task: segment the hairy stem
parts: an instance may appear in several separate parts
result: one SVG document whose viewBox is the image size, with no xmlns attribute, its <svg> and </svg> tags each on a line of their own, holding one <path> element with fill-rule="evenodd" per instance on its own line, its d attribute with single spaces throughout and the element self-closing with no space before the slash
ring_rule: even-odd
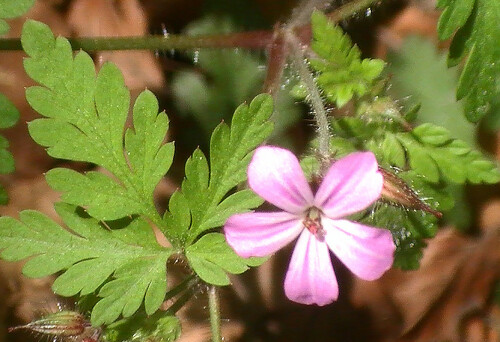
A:
<svg viewBox="0 0 500 342">
<path fill-rule="evenodd" d="M 318 133 L 318 152 L 322 162 L 328 160 L 329 154 L 329 144 L 330 134 L 327 111 L 324 106 L 320 93 L 313 76 L 306 61 L 305 54 L 299 41 L 293 34 L 289 33 L 287 36 L 290 49 L 292 62 L 296 69 L 301 80 L 306 87 L 309 94 L 307 98 L 311 105 L 313 110 L 313 114 L 317 125 Z"/>
<path fill-rule="evenodd" d="M 283 37 L 281 30 L 276 30 L 274 38 L 272 43 L 269 48 L 269 55 L 267 65 L 266 77 L 264 82 L 263 91 L 268 93 L 275 97 L 279 91 L 281 80 L 285 66 L 286 61 L 288 53 L 287 49 L 287 45 Z"/>
<path fill-rule="evenodd" d="M 233 48 L 238 47 L 252 49 L 262 49 L 267 47 L 272 41 L 273 31 L 250 31 L 238 33 L 211 35 L 200 35 L 196 36 L 180 35 L 157 35 L 134 37 L 94 38 L 74 38 L 68 39 L 74 51 L 75 50 L 95 51 L 118 50 L 187 50 L 201 48 Z M 6 51 L 13 50 L 22 50 L 20 39 L 0 39 L 0 50 Z"/>
<path fill-rule="evenodd" d="M 302 0 L 299 4 L 293 11 L 292 15 L 287 25 L 289 27 L 296 27 L 307 24 L 314 10 L 325 10 L 328 6 L 333 0 Z"/>
<path fill-rule="evenodd" d="M 215 286 L 211 285 L 208 291 L 209 308 L 210 316 L 210 322 L 212 337 L 212 342 L 221 342 L 220 319 L 219 297 L 218 296 L 217 289 Z"/>
<path fill-rule="evenodd" d="M 348 3 L 331 12 L 329 15 L 329 19 L 337 23 L 341 21 L 349 18 L 358 12 L 363 10 L 373 5 L 380 4 L 385 0 L 355 0 Z"/>
</svg>

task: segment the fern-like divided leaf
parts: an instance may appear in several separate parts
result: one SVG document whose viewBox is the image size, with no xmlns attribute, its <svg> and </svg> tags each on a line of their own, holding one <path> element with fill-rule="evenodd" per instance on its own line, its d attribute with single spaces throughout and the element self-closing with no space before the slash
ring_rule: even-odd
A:
<svg viewBox="0 0 500 342">
<path fill-rule="evenodd" d="M 138 97 L 133 108 L 133 128 L 129 128 L 123 133 L 129 107 L 130 95 L 119 70 L 111 63 L 104 64 L 96 78 L 93 60 L 84 52 L 79 52 L 74 58 L 70 44 L 65 38 L 54 39 L 52 32 L 45 24 L 28 20 L 23 29 L 22 40 L 23 48 L 30 57 L 24 60 L 25 68 L 30 77 L 42 85 L 28 88 L 26 92 L 27 99 L 31 106 L 46 118 L 35 120 L 29 124 L 29 132 L 36 142 L 46 147 L 49 155 L 58 158 L 94 163 L 110 171 L 114 178 L 93 171 L 83 175 L 69 169 L 53 169 L 47 175 L 48 184 L 55 189 L 63 192 L 62 199 L 66 202 L 86 207 L 89 214 L 98 219 L 111 220 L 135 214 L 145 215 L 158 224 L 160 220 L 153 203 L 153 189 L 168 170 L 172 162 L 174 149 L 173 143 L 163 144 L 168 125 L 168 119 L 165 113 L 158 114 L 158 102 L 151 92 L 145 91 Z"/>
<path fill-rule="evenodd" d="M 169 315 L 164 312 L 159 311 L 153 315 L 146 315 L 141 312 L 129 318 L 121 320 L 103 330 L 102 340 L 109 342 L 125 342 L 123 341 L 134 342 L 152 341 L 163 342 L 174 342 L 181 336 L 181 324 L 178 318 L 172 315 Z"/>
<path fill-rule="evenodd" d="M 362 96 L 369 91 L 373 82 L 380 74 L 384 67 L 384 61 L 376 59 L 361 59 L 361 53 L 358 47 L 353 45 L 349 37 L 345 35 L 340 27 L 336 26 L 321 12 L 315 10 L 311 19 L 313 39 L 311 43 L 311 47 L 316 56 L 309 58 L 310 65 L 317 73 L 316 82 L 328 101 L 335 104 L 340 109 L 355 96 Z M 296 97 L 303 98 L 307 97 L 307 91 L 304 85 L 299 84 L 291 91 Z"/>
<path fill-rule="evenodd" d="M 165 225 L 169 229 L 165 233 L 174 245 L 184 248 L 190 265 L 200 278 L 209 283 L 226 286 L 229 282 L 226 272 L 236 274 L 241 273 L 251 266 L 256 266 L 266 260 L 261 258 L 242 259 L 227 244 L 223 235 L 214 233 L 203 236 L 198 240 L 199 236 L 208 230 L 222 226 L 227 218 L 233 214 L 246 212 L 262 204 L 263 200 L 250 190 L 246 189 L 230 193 L 231 190 L 246 179 L 246 170 L 254 149 L 268 137 L 272 130 L 272 123 L 268 120 L 273 110 L 272 98 L 267 94 L 257 96 L 249 105 L 240 105 L 234 113 L 230 127 L 222 122 L 212 133 L 210 148 L 210 168 L 206 158 L 202 151 L 197 149 L 186 163 L 185 169 L 186 175 L 180 190 L 174 193 L 169 202 L 169 210 L 164 217 Z"/>
<path fill-rule="evenodd" d="M 500 174 L 496 164 L 485 158 L 478 151 L 474 151 L 464 142 L 460 140 L 451 138 L 449 131 L 442 127 L 427 123 L 417 127 L 410 133 L 401 133 L 395 134 L 398 140 L 406 150 L 410 165 L 414 171 L 424 176 L 428 182 L 437 183 L 443 176 L 446 181 L 459 184 L 463 184 L 467 181 L 471 183 L 488 183 L 492 184 L 500 181 Z"/>
<path fill-rule="evenodd" d="M 226 242 L 224 235 L 217 233 L 209 233 L 200 238 L 196 243 L 188 247 L 186 251 L 186 255 L 190 265 L 200 278 L 209 283 L 220 286 L 229 285 L 230 281 L 226 273 L 236 274 L 240 274 L 247 270 L 249 265 L 254 264 L 267 259 L 259 258 L 244 259 L 238 256 Z"/>
<path fill-rule="evenodd" d="M 331 139 L 330 146 L 332 153 L 339 157 L 360 149 L 370 150 L 375 154 L 380 165 L 388 170 L 393 170 L 397 176 L 413 189 L 420 199 L 430 207 L 442 212 L 446 212 L 454 208 L 454 199 L 451 192 L 455 186 L 466 183 L 497 183 L 500 179 L 500 175 L 497 165 L 477 151 L 472 149 L 463 141 L 453 138 L 447 129 L 430 123 L 422 124 L 409 131 L 405 131 L 408 126 L 401 123 L 403 115 L 397 111 L 397 107 L 389 97 L 379 97 L 370 101 L 360 101 L 356 116 L 341 118 L 333 121 L 331 126 L 337 136 Z M 366 217 L 367 224 L 391 229 L 397 247 L 395 265 L 405 269 L 414 269 L 418 267 L 425 243 L 423 239 L 433 237 L 437 230 L 437 219 L 431 214 L 410 208 L 381 204 L 376 206 L 372 214 Z M 301 162 L 308 175 L 320 167 L 315 159 L 308 157 Z"/>
<path fill-rule="evenodd" d="M 498 42 L 500 38 L 500 2 L 488 0 L 439 0 L 437 6 L 443 9 L 438 25 L 438 32 L 441 39 L 448 39 L 456 31 L 451 44 L 449 54 L 449 66 L 456 65 L 465 57 L 466 63 L 459 81 L 456 94 L 458 100 L 465 99 L 465 114 L 470 121 L 475 122 L 482 118 L 489 111 L 492 101 L 500 95 L 498 83 L 500 76 L 500 46 Z"/>
<path fill-rule="evenodd" d="M 162 303 L 166 292 L 166 261 L 172 253 L 171 249 L 163 248 L 159 246 L 148 223 L 140 218 L 133 219 L 126 228 L 113 230 L 104 229 L 100 222 L 93 218 L 83 216 L 74 205 L 58 203 L 55 209 L 69 230 L 63 228 L 41 213 L 34 211 L 24 211 L 20 213 L 20 221 L 7 217 L 0 218 L 0 245 L 2 259 L 14 261 L 30 258 L 23 268 L 23 273 L 30 277 L 41 277 L 63 271 L 53 284 L 54 292 L 63 296 L 84 295 L 92 293 L 111 277 L 111 281 L 102 286 L 98 293 L 102 298 L 93 309 L 91 319 L 93 325 L 109 324 L 122 315 L 127 318 L 137 311 L 143 301 L 148 314 L 154 313 Z"/>
<path fill-rule="evenodd" d="M 243 190 L 227 195 L 231 190 L 240 183 L 246 180 L 246 170 L 251 157 L 251 152 L 269 136 L 273 126 L 269 119 L 273 109 L 272 100 L 269 95 L 263 94 L 258 96 L 248 105 L 244 104 L 237 108 L 232 118 L 231 129 L 225 122 L 217 126 L 212 135 L 210 146 L 210 168 L 206 158 L 202 151 L 197 149 L 185 164 L 185 178 L 182 184 L 182 188 L 173 195 L 169 203 L 169 211 L 164 218 L 170 230 L 176 232 L 177 240 L 187 247 L 204 231 L 223 225 L 226 219 L 233 214 L 247 211 L 260 205 L 263 201 L 250 190 Z"/>
<path fill-rule="evenodd" d="M 9 30 L 9 26 L 4 19 L 9 19 L 18 17 L 22 15 L 26 12 L 32 7 L 36 0 L 18 0 L 14 1 L 10 0 L 0 0 L 0 35 L 6 34 Z"/>
</svg>

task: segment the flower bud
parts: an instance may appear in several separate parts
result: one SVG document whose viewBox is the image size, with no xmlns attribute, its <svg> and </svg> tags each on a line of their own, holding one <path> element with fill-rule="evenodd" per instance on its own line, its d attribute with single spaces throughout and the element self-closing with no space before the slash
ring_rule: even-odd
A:
<svg viewBox="0 0 500 342">
<path fill-rule="evenodd" d="M 24 329 L 41 334 L 58 338 L 73 337 L 79 337 L 81 341 L 94 342 L 98 340 L 100 335 L 100 329 L 92 327 L 89 321 L 81 314 L 79 312 L 67 310 L 62 310 L 57 312 L 48 314 L 32 321 L 30 323 L 23 325 L 9 328 L 8 332 Z"/>
<path fill-rule="evenodd" d="M 402 206 L 407 208 L 421 210 L 431 214 L 438 218 L 442 218 L 442 213 L 432 208 L 420 199 L 413 189 L 403 180 L 393 173 L 379 167 L 379 170 L 382 174 L 384 179 L 382 193 L 381 195 L 383 199 L 391 203 Z"/>
</svg>

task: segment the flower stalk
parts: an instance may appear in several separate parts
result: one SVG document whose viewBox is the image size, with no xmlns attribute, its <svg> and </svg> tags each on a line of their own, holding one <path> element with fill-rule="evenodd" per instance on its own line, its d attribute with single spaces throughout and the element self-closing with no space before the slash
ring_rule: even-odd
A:
<svg viewBox="0 0 500 342">
<path fill-rule="evenodd" d="M 308 97 L 306 98 L 310 103 L 312 107 L 315 120 L 317 125 L 318 135 L 318 152 L 323 170 L 330 160 L 329 146 L 330 134 L 330 130 L 326 108 L 324 106 L 322 98 L 313 76 L 306 61 L 306 57 L 303 50 L 300 42 L 292 32 L 288 31 L 287 38 L 292 61 L 302 82 L 303 82 L 308 92 Z"/>
<path fill-rule="evenodd" d="M 220 325 L 220 313 L 219 298 L 218 294 L 217 287 L 213 285 L 209 287 L 208 294 L 209 308 L 210 318 L 210 322 L 212 337 L 212 342 L 222 342 L 221 336 Z"/>
</svg>

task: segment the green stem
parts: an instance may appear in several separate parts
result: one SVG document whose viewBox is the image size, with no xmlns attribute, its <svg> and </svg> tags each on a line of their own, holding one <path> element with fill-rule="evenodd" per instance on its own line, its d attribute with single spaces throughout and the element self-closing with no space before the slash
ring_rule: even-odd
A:
<svg viewBox="0 0 500 342">
<path fill-rule="evenodd" d="M 157 35 L 134 37 L 94 38 L 72 38 L 68 39 L 74 51 L 75 50 L 95 51 L 118 50 L 186 50 L 202 48 L 235 48 L 262 49 L 267 47 L 272 41 L 273 31 L 250 31 L 239 33 L 191 36 L 185 35 Z M 0 39 L 0 50 L 7 51 L 18 50 L 22 50 L 21 39 Z"/>
<path fill-rule="evenodd" d="M 192 298 L 196 291 L 194 288 L 188 288 L 182 295 L 182 296 L 177 299 L 165 312 L 166 315 L 175 315 L 175 313 L 179 310 Z"/>
<path fill-rule="evenodd" d="M 136 37 L 92 38 L 75 38 L 69 39 L 71 45 L 74 50 L 97 51 L 118 50 L 189 50 L 203 48 L 234 48 L 263 49 L 267 47 L 271 44 L 273 36 L 273 31 L 250 31 L 246 32 L 225 34 L 192 36 L 182 35 L 156 35 Z M 356 0 L 346 4 L 330 13 L 330 19 L 335 22 L 339 22 L 368 7 L 377 3 L 382 2 L 382 0 Z M 0 51 L 17 51 L 22 50 L 21 40 L 17 38 L 0 39 Z M 300 27 L 295 27 L 298 34 L 306 36 L 310 29 L 309 25 L 305 25 Z M 291 20 L 290 24 L 299 24 L 302 19 Z M 311 3 L 322 3 L 322 1 L 316 1 L 312 0 Z"/>
<path fill-rule="evenodd" d="M 219 299 L 217 289 L 214 285 L 210 285 L 208 292 L 209 307 L 210 317 L 210 323 L 212 335 L 212 342 L 221 342 L 220 319 Z"/>
<path fill-rule="evenodd" d="M 384 0 L 355 0 L 344 5 L 335 10 L 329 14 L 329 19 L 337 23 L 341 21 L 349 18 L 358 12 L 363 10 L 373 5 L 382 3 Z"/>
</svg>

